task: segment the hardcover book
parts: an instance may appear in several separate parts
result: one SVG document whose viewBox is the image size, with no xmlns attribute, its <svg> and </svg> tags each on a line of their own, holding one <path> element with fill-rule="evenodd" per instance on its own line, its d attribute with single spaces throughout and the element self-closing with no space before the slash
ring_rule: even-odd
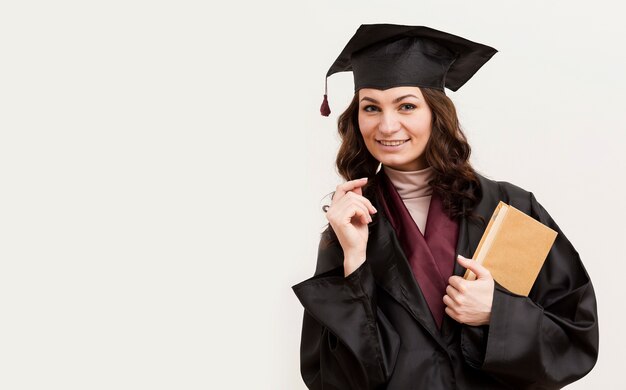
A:
<svg viewBox="0 0 626 390">
<path fill-rule="evenodd" d="M 489 270 L 496 281 L 510 291 L 519 295 L 527 296 L 530 291 L 557 236 L 557 232 L 516 208 L 500 201 L 493 214 L 472 258 L 477 261 Z M 476 275 L 468 269 L 463 277 L 468 280 L 476 280 Z"/>
</svg>

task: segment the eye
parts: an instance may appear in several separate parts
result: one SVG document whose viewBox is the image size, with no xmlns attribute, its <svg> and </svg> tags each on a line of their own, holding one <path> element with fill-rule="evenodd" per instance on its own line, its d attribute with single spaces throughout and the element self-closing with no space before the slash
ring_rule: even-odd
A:
<svg viewBox="0 0 626 390">
<path fill-rule="evenodd" d="M 376 110 L 378 109 L 377 107 L 372 105 L 368 105 L 363 108 L 363 111 L 367 112 L 371 112 L 373 111 L 369 109 L 372 108 Z"/>
<path fill-rule="evenodd" d="M 401 107 L 408 107 L 408 110 L 411 110 L 416 108 L 416 106 L 412 104 L 407 104 L 409 103 L 401 105 Z"/>
</svg>

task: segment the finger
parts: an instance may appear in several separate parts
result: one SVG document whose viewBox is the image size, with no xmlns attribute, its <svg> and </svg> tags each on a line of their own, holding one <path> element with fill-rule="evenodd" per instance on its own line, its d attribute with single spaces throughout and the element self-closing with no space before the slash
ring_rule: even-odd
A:
<svg viewBox="0 0 626 390">
<path fill-rule="evenodd" d="M 373 214 L 377 213 L 377 209 L 373 206 L 370 200 L 363 196 L 357 196 L 354 198 L 358 201 L 365 207 L 369 214 Z"/>
<path fill-rule="evenodd" d="M 358 217 L 360 222 L 364 224 L 369 224 L 367 223 L 371 222 L 371 218 L 366 207 L 362 204 L 358 202 L 352 202 L 351 205 L 355 211 L 354 210 L 353 216 L 354 216 Z"/>
<path fill-rule="evenodd" d="M 477 279 L 482 279 L 491 277 L 489 270 L 474 260 L 468 259 L 460 255 L 458 255 L 459 264 L 466 268 L 471 270 L 477 277 Z"/>
<path fill-rule="evenodd" d="M 357 203 L 362 211 L 362 215 L 364 219 L 365 222 L 363 223 L 367 224 L 371 222 L 372 222 L 372 218 L 367 207 L 362 203 L 358 203 L 357 201 Z"/>
<path fill-rule="evenodd" d="M 344 202 L 356 202 L 362 204 L 366 211 L 368 211 L 368 214 L 375 214 L 379 211 L 372 205 L 372 202 L 368 199 L 362 195 L 357 194 L 353 191 L 349 191 L 340 199 L 344 199 Z"/>
<path fill-rule="evenodd" d="M 352 191 L 358 188 L 359 189 L 367 183 L 367 178 L 362 178 L 360 179 L 348 181 L 337 186 L 333 199 L 337 198 L 337 200 L 341 199 L 347 192 Z"/>
<path fill-rule="evenodd" d="M 458 318 L 460 318 L 459 317 L 455 311 L 449 307 L 446 307 L 445 309 L 445 313 L 453 319 L 458 322 L 460 322 Z"/>
<path fill-rule="evenodd" d="M 370 212 L 372 214 L 373 214 L 377 213 L 377 209 L 373 206 L 370 200 L 364 197 L 362 197 L 362 201 Z"/>
<path fill-rule="evenodd" d="M 364 224 L 368 224 L 371 218 L 369 215 L 368 211 L 363 204 L 355 201 L 349 197 L 343 199 L 338 207 L 338 214 L 341 221 L 346 224 L 351 223 L 353 218 L 358 218 L 359 221 Z"/>
<path fill-rule="evenodd" d="M 372 204 L 369 199 L 363 196 L 363 192 L 362 187 L 367 183 L 368 177 L 363 177 L 365 178 L 355 180 L 351 180 L 337 186 L 335 193 L 332 199 L 337 200 L 342 199 L 346 194 L 351 193 L 358 195 L 361 200 L 365 203 L 371 214 L 376 214 L 378 211 Z"/>
<path fill-rule="evenodd" d="M 457 304 L 450 296 L 446 295 L 444 295 L 443 300 L 444 304 L 451 309 L 455 307 Z"/>
<path fill-rule="evenodd" d="M 339 223 L 340 224 L 348 224 L 352 223 L 352 218 L 357 217 L 364 224 L 371 222 L 371 218 L 365 205 L 357 199 L 359 196 L 351 192 L 349 192 L 339 200 L 333 203 L 326 215 L 327 219 L 333 224 Z"/>
<path fill-rule="evenodd" d="M 446 292 L 448 297 L 452 299 L 456 304 L 460 304 L 459 299 L 460 293 L 453 286 L 449 285 L 446 288 Z"/>
<path fill-rule="evenodd" d="M 466 283 L 468 283 L 469 282 L 459 276 L 454 275 L 450 277 L 448 281 L 449 285 L 453 287 L 457 290 L 459 294 L 461 294 L 465 293 L 466 289 Z"/>
</svg>

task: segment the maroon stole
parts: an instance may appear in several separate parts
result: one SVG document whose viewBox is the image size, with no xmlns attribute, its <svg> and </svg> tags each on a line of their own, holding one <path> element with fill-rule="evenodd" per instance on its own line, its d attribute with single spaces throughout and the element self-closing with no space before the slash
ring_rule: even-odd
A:
<svg viewBox="0 0 626 390">
<path fill-rule="evenodd" d="M 444 210 L 441 198 L 433 191 L 427 217 L 424 234 L 420 231 L 390 179 L 383 172 L 379 172 L 381 177 L 382 196 L 379 197 L 388 218 L 396 233 L 399 242 L 408 261 L 418 285 L 426 300 L 438 328 L 441 329 L 446 306 L 443 301 L 449 277 L 453 275 L 456 254 L 456 248 L 458 237 L 458 222 L 448 217 Z"/>
</svg>

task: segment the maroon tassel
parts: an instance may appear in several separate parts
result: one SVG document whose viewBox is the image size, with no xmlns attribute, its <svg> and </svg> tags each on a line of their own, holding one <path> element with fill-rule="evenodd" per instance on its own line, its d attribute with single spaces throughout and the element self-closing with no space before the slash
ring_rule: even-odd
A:
<svg viewBox="0 0 626 390">
<path fill-rule="evenodd" d="M 322 115 L 328 117 L 331 112 L 328 102 L 327 96 L 328 95 L 324 94 L 324 98 L 320 108 L 320 111 Z"/>
<path fill-rule="evenodd" d="M 327 90 L 327 82 L 328 74 L 325 79 L 325 89 L 323 101 L 320 108 L 320 111 L 322 115 L 328 117 L 331 112 L 328 102 L 327 95 L 328 91 Z"/>
</svg>

